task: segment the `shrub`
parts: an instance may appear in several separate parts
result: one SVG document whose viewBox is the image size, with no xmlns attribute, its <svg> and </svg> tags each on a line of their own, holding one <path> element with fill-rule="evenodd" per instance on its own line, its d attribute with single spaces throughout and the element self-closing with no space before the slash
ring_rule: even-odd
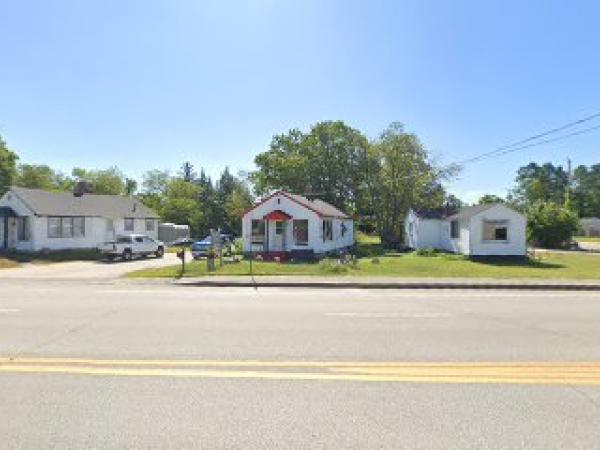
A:
<svg viewBox="0 0 600 450">
<path fill-rule="evenodd" d="M 232 248 L 232 253 L 236 255 L 240 255 L 243 254 L 243 240 L 242 238 L 238 238 L 234 240 Z"/>
<path fill-rule="evenodd" d="M 527 237 L 528 241 L 537 246 L 545 248 L 561 248 L 569 244 L 578 227 L 578 219 L 576 214 L 569 209 L 552 202 L 542 202 L 535 205 L 528 210 L 527 219 Z"/>
<path fill-rule="evenodd" d="M 415 251 L 415 254 L 419 256 L 425 256 L 427 257 L 438 256 L 440 252 L 438 250 L 431 248 L 426 248 L 424 249 L 419 249 Z"/>
<path fill-rule="evenodd" d="M 318 271 L 325 274 L 339 274 L 348 273 L 354 266 L 347 264 L 342 264 L 336 260 L 329 259 L 325 259 L 320 261 L 318 265 Z"/>
</svg>

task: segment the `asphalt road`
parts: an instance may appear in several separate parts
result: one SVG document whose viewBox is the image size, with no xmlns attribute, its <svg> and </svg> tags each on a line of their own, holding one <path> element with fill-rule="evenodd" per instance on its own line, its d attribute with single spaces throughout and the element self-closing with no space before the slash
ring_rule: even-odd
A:
<svg viewBox="0 0 600 450">
<path fill-rule="evenodd" d="M 442 448 L 597 448 L 600 437 L 600 293 L 456 291 L 375 291 L 275 289 L 217 289 L 119 284 L 96 285 L 66 282 L 0 280 L 0 430 L 3 448 Z"/>
</svg>

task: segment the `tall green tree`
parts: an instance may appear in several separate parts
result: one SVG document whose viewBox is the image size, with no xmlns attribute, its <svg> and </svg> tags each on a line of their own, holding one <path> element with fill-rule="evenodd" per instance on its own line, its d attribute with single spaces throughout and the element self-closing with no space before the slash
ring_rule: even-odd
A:
<svg viewBox="0 0 600 450">
<path fill-rule="evenodd" d="M 78 181 L 86 181 L 91 188 L 93 193 L 97 194 L 122 195 L 126 193 L 126 176 L 116 167 L 112 167 L 102 170 L 88 170 L 80 168 L 74 168 L 72 172 L 73 177 Z"/>
<path fill-rule="evenodd" d="M 0 196 L 4 194 L 11 186 L 16 175 L 16 166 L 18 157 L 15 153 L 8 149 L 4 140 L 0 137 Z"/>
<path fill-rule="evenodd" d="M 404 234 L 404 219 L 409 208 L 433 207 L 441 205 L 444 201 L 444 192 L 441 186 L 441 182 L 456 173 L 458 167 L 439 167 L 432 162 L 430 156 L 415 135 L 405 133 L 402 124 L 394 123 L 387 128 L 373 144 L 371 150 L 375 164 L 373 170 L 372 193 L 372 198 L 378 229 L 384 245 L 391 246 L 397 246 L 403 242 Z"/>
<path fill-rule="evenodd" d="M 540 165 L 532 162 L 518 169 L 516 180 L 516 185 L 510 195 L 511 201 L 525 208 L 540 202 L 553 202 L 559 204 L 563 204 L 565 200 L 567 191 L 569 184 L 569 175 L 560 165 L 556 166 L 551 163 L 547 163 Z"/>
<path fill-rule="evenodd" d="M 203 211 L 198 202 L 201 187 L 195 183 L 187 181 L 182 177 L 173 177 L 169 181 L 166 187 L 166 191 L 159 210 L 162 219 L 167 222 L 171 222 L 179 224 L 186 224 L 190 226 L 193 235 L 198 235 L 204 231 Z"/>
<path fill-rule="evenodd" d="M 56 171 L 47 165 L 25 164 L 20 164 L 17 168 L 17 173 L 14 182 L 15 185 L 28 188 L 48 190 L 63 191 L 71 190 L 73 187 L 73 180 L 61 173 Z"/>
<path fill-rule="evenodd" d="M 136 193 L 138 184 L 136 180 L 131 178 L 126 178 L 125 181 L 125 194 L 129 195 L 133 195 Z"/>
<path fill-rule="evenodd" d="M 485 194 L 479 198 L 478 203 L 480 205 L 493 204 L 500 203 L 504 203 L 507 201 L 506 200 L 499 196 L 492 194 Z"/>
<path fill-rule="evenodd" d="M 580 166 L 575 169 L 573 178 L 574 186 L 574 191 L 572 197 L 573 205 L 574 209 L 578 211 L 580 217 L 600 217 L 600 164 L 596 164 L 589 167 L 584 166 Z"/>
<path fill-rule="evenodd" d="M 295 128 L 287 133 L 274 136 L 268 150 L 258 155 L 255 160 L 258 170 L 251 174 L 251 178 L 258 194 L 262 194 L 275 189 L 283 189 L 302 194 L 312 194 L 348 212 L 356 212 L 359 208 L 360 192 L 363 188 L 367 174 L 368 142 L 363 134 L 340 121 L 327 121 L 317 123 L 305 134 Z"/>
</svg>

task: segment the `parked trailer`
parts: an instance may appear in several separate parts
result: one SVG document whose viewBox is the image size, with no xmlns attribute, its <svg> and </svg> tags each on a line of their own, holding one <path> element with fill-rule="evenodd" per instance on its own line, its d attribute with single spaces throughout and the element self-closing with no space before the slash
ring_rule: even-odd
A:
<svg viewBox="0 0 600 450">
<path fill-rule="evenodd" d="M 168 244 L 172 243 L 178 239 L 190 237 L 190 229 L 189 225 L 180 225 L 172 223 L 163 223 L 158 225 L 158 239 Z"/>
</svg>

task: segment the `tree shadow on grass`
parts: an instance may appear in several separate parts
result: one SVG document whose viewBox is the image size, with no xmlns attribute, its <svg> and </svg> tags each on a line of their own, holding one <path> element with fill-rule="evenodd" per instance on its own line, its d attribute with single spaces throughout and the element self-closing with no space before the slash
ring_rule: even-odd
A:
<svg viewBox="0 0 600 450">
<path fill-rule="evenodd" d="M 484 257 L 470 256 L 469 260 L 475 263 L 499 267 L 517 267 L 537 269 L 559 269 L 567 267 L 562 264 L 552 263 L 528 257 L 510 257 L 490 256 Z"/>
</svg>

